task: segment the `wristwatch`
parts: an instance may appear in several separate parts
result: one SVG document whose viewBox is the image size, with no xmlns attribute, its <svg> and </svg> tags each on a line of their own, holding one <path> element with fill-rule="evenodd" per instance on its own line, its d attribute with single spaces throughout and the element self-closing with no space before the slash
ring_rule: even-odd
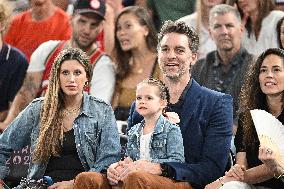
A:
<svg viewBox="0 0 284 189">
<path fill-rule="evenodd" d="M 169 165 L 165 163 L 161 163 L 160 166 L 161 166 L 161 170 L 162 174 L 160 175 L 168 178 L 170 178 L 175 179 L 175 170 Z"/>
</svg>

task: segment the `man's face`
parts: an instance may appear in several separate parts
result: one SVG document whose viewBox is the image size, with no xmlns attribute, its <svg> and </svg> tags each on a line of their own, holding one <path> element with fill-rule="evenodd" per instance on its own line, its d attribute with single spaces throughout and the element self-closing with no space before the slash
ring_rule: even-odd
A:
<svg viewBox="0 0 284 189">
<path fill-rule="evenodd" d="M 72 18 L 72 41 L 76 46 L 77 47 L 85 51 L 91 47 L 96 40 L 97 35 L 101 32 L 102 28 L 102 22 L 98 17 L 93 14 L 95 13 L 86 13 L 82 14 L 75 14 Z"/>
<path fill-rule="evenodd" d="M 187 36 L 183 34 L 173 33 L 168 33 L 167 35 L 166 33 L 160 42 L 160 45 L 158 49 L 158 59 L 160 67 L 165 77 L 172 80 L 176 80 L 178 81 L 185 77 L 189 77 L 190 64 L 192 65 L 196 62 L 197 56 L 197 55 L 190 50 L 189 45 L 189 40 Z"/>
<path fill-rule="evenodd" d="M 211 20 L 210 27 L 210 32 L 211 36 L 215 43 L 217 47 L 218 51 L 230 51 L 234 50 L 237 51 L 240 49 L 242 36 L 243 34 L 243 27 L 236 17 L 233 13 L 227 13 L 223 15 L 214 15 L 213 19 Z"/>
</svg>

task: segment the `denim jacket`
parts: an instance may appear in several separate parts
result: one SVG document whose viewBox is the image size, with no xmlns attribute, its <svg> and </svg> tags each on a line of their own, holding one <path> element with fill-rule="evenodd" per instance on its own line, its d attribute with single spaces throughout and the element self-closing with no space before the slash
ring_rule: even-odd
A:
<svg viewBox="0 0 284 189">
<path fill-rule="evenodd" d="M 113 111 L 110 105 L 94 97 L 84 93 L 82 109 L 73 124 L 75 139 L 78 155 L 83 166 L 86 171 L 101 172 L 107 169 L 110 164 L 117 162 L 120 158 L 120 150 L 121 148 L 119 140 L 119 136 Z M 0 136 L 0 178 L 4 179 L 8 172 L 8 168 L 5 166 L 5 162 L 9 157 L 13 150 L 17 150 L 27 145 L 31 145 L 31 150 L 34 151 L 39 134 L 40 112 L 43 102 L 43 98 L 36 99 L 25 108 Z M 35 179 L 40 179 L 44 174 L 47 167 L 47 163 L 35 163 L 31 161 L 29 165 L 28 178 Z"/>
<path fill-rule="evenodd" d="M 150 140 L 150 152 L 151 162 L 159 163 L 166 162 L 184 162 L 184 153 L 183 140 L 180 129 L 178 125 L 172 123 L 168 120 L 162 115 L 161 115 L 157 121 L 155 128 Z M 140 136 L 142 132 L 144 124 L 144 119 L 142 122 L 137 124 L 131 128 L 128 132 L 128 140 L 126 152 L 126 156 L 130 157 L 134 160 L 140 160 Z"/>
</svg>

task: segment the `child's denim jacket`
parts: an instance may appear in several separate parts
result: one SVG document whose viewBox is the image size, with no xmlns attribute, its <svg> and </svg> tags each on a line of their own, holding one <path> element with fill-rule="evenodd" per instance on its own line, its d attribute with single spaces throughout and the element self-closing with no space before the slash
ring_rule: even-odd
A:
<svg viewBox="0 0 284 189">
<path fill-rule="evenodd" d="M 86 171 L 101 172 L 107 169 L 112 163 L 117 162 L 120 158 L 120 150 L 121 148 L 119 140 L 119 136 L 113 111 L 111 106 L 102 101 L 97 99 L 94 97 L 84 93 L 82 108 L 78 116 L 74 121 L 73 126 L 75 137 L 75 141 L 79 158 L 85 170 Z M 26 107 L 8 127 L 0 136 L 0 178 L 2 179 L 6 176 L 8 169 L 5 165 L 6 159 L 8 159 L 13 150 L 21 149 L 23 147 L 27 145 L 31 145 L 31 150 L 34 151 L 39 134 L 40 113 L 43 102 L 43 98 L 36 99 Z M 28 178 L 35 179 L 41 179 L 44 174 L 47 167 L 47 163 L 34 163 L 32 160 L 29 165 Z"/>
<path fill-rule="evenodd" d="M 183 140 L 180 129 L 178 125 L 172 123 L 168 120 L 162 115 L 161 115 L 157 121 L 154 131 L 151 137 L 150 144 L 150 152 L 151 162 L 159 163 L 166 162 L 184 162 L 184 153 Z M 125 155 L 130 157 L 134 160 L 140 160 L 140 136 L 142 132 L 144 124 L 144 119 L 142 122 L 133 126 L 128 132 L 128 141 Z"/>
</svg>

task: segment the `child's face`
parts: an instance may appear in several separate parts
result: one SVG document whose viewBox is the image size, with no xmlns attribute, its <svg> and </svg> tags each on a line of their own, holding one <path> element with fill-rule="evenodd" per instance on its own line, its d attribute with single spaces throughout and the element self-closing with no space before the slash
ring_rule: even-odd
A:
<svg viewBox="0 0 284 189">
<path fill-rule="evenodd" d="M 154 116 L 158 114 L 159 116 L 162 112 L 163 108 L 165 108 L 166 104 L 166 100 L 162 100 L 159 95 L 159 90 L 157 86 L 154 86 L 146 84 L 142 84 L 137 87 L 136 94 L 136 111 L 145 118 L 146 117 L 150 117 Z"/>
</svg>

